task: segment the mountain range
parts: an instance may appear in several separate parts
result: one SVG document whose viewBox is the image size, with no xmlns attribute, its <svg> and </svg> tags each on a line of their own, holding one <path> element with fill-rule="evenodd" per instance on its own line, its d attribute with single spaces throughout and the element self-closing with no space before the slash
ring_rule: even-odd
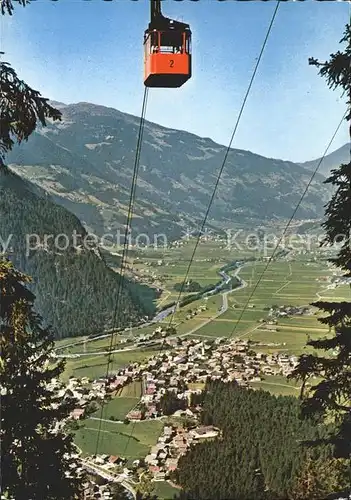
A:
<svg viewBox="0 0 351 500">
<path fill-rule="evenodd" d="M 331 171 L 332 170 L 339 167 L 341 164 L 345 164 L 351 162 L 350 148 L 350 144 L 345 144 L 345 145 L 327 155 L 323 158 L 319 158 L 314 160 L 305 162 L 299 164 L 303 167 L 309 170 L 314 171 L 318 167 L 319 173 L 328 177 Z"/>
<path fill-rule="evenodd" d="M 26 143 L 16 147 L 8 156 L 7 163 L 13 171 L 45 190 L 52 200 L 75 214 L 89 231 L 99 235 L 124 231 L 134 164 L 140 118 L 110 108 L 83 102 L 69 105 L 54 103 L 62 112 L 62 121 L 48 124 L 45 128 L 39 127 Z M 187 132 L 171 129 L 146 121 L 144 131 L 132 227 L 133 234 L 144 232 L 150 236 L 163 233 L 169 238 L 178 237 L 186 227 L 197 228 L 205 213 L 227 148 L 207 138 L 202 138 Z M 234 223 L 251 223 L 286 219 L 290 217 L 310 178 L 311 162 L 303 165 L 283 160 L 268 158 L 244 150 L 230 149 L 208 220 L 210 227 L 229 227 Z M 323 206 L 330 197 L 330 187 L 323 184 L 324 176 L 317 173 L 296 215 L 297 219 L 320 219 L 324 213 Z"/>
<path fill-rule="evenodd" d="M 82 334 L 91 334 L 111 326 L 120 276 L 110 268 L 112 255 L 107 262 L 98 247 L 75 247 L 71 241 L 63 252 L 52 243 L 61 234 L 71 235 L 75 232 L 83 239 L 89 231 L 101 236 L 120 230 L 124 235 L 140 118 L 113 109 L 88 103 L 68 104 L 54 103 L 62 112 L 62 121 L 38 127 L 27 142 L 15 147 L 7 156 L 8 167 L 0 166 L 0 247 L 6 245 L 6 238 L 11 234 L 10 257 L 18 268 L 33 277 L 31 288 L 37 296 L 36 309 L 54 329 L 57 338 Z M 212 141 L 187 132 L 171 129 L 146 121 L 145 125 L 131 232 L 152 235 L 163 233 L 170 239 L 179 237 L 185 230 L 197 228 L 205 213 L 227 148 Z M 233 149 L 229 152 L 208 220 L 208 228 L 224 228 L 236 223 L 279 222 L 291 216 L 319 160 L 299 164 L 265 157 L 243 150 Z M 122 291 L 119 327 L 138 322 L 155 312 L 155 290 L 126 280 Z M 323 214 L 323 206 L 330 197 L 330 187 L 324 184 L 325 177 L 317 173 L 296 216 L 301 219 L 318 220 Z M 326 176 L 332 168 L 348 159 L 348 145 L 323 159 L 321 170 Z M 24 235 L 36 234 L 41 243 L 45 235 L 51 235 L 51 242 L 28 252 Z"/>
</svg>

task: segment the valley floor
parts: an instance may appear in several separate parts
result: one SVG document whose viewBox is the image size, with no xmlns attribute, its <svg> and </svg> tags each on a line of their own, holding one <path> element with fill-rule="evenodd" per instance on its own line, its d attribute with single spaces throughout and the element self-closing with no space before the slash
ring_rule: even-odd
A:
<svg viewBox="0 0 351 500">
<path fill-rule="evenodd" d="M 208 340 L 219 338 L 249 340 L 255 343 L 251 346 L 257 353 L 297 355 L 307 351 L 306 340 L 328 335 L 328 329 L 318 321 L 317 310 L 310 306 L 311 302 L 322 299 L 341 300 L 350 300 L 350 286 L 337 286 L 333 283 L 336 273 L 317 252 L 308 254 L 290 254 L 284 259 L 270 263 L 267 270 L 267 261 L 245 262 L 237 273 L 242 285 L 234 290 L 198 300 L 182 308 L 173 315 L 171 324 L 176 328 L 176 336 L 184 339 L 189 338 Z M 132 423 L 123 423 L 124 418 L 138 402 L 141 394 L 141 387 L 134 383 L 121 391 L 105 407 L 102 424 L 100 412 L 84 421 L 84 426 L 76 433 L 76 442 L 85 454 L 93 454 L 98 429 L 101 424 L 101 438 L 100 453 L 123 456 L 130 461 L 145 457 L 160 435 L 164 424 L 161 419 L 149 420 Z M 77 339 L 65 340 L 57 343 L 57 354 L 72 356 L 67 359 L 65 377 L 87 377 L 92 380 L 106 376 L 107 351 L 110 341 L 109 335 L 95 340 Z M 183 281 L 191 246 L 187 244 L 186 249 L 169 250 L 160 258 L 159 251 L 155 257 L 152 250 L 144 250 L 134 264 L 140 274 L 151 274 L 156 284 L 162 284 L 163 293 L 159 300 L 159 306 L 178 298 L 173 286 Z M 154 346 L 149 344 L 156 326 L 164 328 L 170 325 L 170 316 L 155 325 L 126 331 L 116 339 L 115 352 L 112 356 L 111 372 L 115 372 L 131 363 L 144 363 L 152 356 L 159 353 L 162 339 L 154 340 Z M 188 277 L 202 286 L 218 282 L 218 271 L 224 264 L 247 256 L 236 256 L 213 242 L 200 244 L 197 259 Z M 299 386 L 280 375 L 266 375 L 260 380 L 250 382 L 251 387 L 266 390 L 274 394 L 299 395 Z M 166 483 L 156 482 L 155 487 L 159 495 L 168 494 L 174 488 Z M 144 338 L 147 343 L 143 346 L 139 341 Z"/>
</svg>

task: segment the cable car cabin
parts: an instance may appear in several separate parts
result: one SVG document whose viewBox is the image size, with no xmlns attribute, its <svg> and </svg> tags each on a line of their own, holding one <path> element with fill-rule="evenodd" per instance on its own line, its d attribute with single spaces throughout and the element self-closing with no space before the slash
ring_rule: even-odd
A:
<svg viewBox="0 0 351 500">
<path fill-rule="evenodd" d="M 145 31 L 144 42 L 144 83 L 147 87 L 170 88 L 176 88 L 182 86 L 191 76 L 191 32 L 189 26 L 186 24 L 164 18 L 162 19 L 168 21 L 168 25 L 159 29 L 153 29 L 151 22 L 149 26 L 149 29 Z"/>
</svg>

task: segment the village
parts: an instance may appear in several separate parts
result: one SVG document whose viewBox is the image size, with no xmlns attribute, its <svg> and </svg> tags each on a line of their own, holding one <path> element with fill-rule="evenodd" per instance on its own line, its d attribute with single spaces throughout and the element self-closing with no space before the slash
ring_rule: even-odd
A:
<svg viewBox="0 0 351 500">
<path fill-rule="evenodd" d="M 151 350 L 154 354 L 139 362 L 131 362 L 105 376 L 93 378 L 71 376 L 64 386 L 57 380 L 52 381 L 52 387 L 60 388 L 60 397 L 76 402 L 66 423 L 74 432 L 83 425 L 90 429 L 91 419 L 121 426 L 132 425 L 125 435 L 133 434 L 134 425 L 154 422 L 157 430 L 142 455 L 128 454 L 124 446 L 111 446 L 97 454 L 90 452 L 78 450 L 79 461 L 85 469 L 107 481 L 106 486 L 97 486 L 93 477 L 89 486 L 96 490 L 91 498 L 112 498 L 107 485 L 111 482 L 119 482 L 126 488 L 137 489 L 142 477 L 156 484 L 168 484 L 175 488 L 174 475 L 181 459 L 191 447 L 205 440 L 221 438 L 221 429 L 211 425 L 205 425 L 202 417 L 205 387 L 208 382 L 216 380 L 226 383 L 236 383 L 242 387 L 257 389 L 274 380 L 287 377 L 298 364 L 298 357 L 287 350 L 285 342 L 273 334 L 265 340 L 256 341 L 244 338 L 178 336 L 176 328 L 156 324 L 152 331 L 120 338 L 120 345 L 125 344 L 127 352 L 130 343 L 136 349 Z M 264 306 L 261 317 L 257 316 L 255 329 L 259 331 L 279 332 L 282 322 L 292 317 L 313 316 L 317 312 L 310 306 L 287 304 Z M 132 392 L 137 385 L 138 389 L 130 406 L 115 414 L 113 408 L 117 408 L 120 395 Z M 327 288 L 344 284 L 344 277 L 334 274 L 316 279 L 325 282 Z M 204 303 L 186 311 L 183 321 L 188 321 L 207 310 L 208 305 Z M 110 408 L 104 417 L 101 409 L 104 405 Z M 256 309 L 255 304 L 249 304 L 248 308 Z M 231 307 L 238 308 L 234 302 Z"/>
<path fill-rule="evenodd" d="M 202 393 L 207 381 L 218 380 L 228 383 L 236 381 L 240 386 L 249 387 L 251 382 L 260 382 L 267 375 L 280 375 L 287 376 L 297 364 L 297 357 L 278 353 L 270 355 L 254 351 L 255 344 L 249 340 L 220 338 L 207 340 L 172 337 L 164 339 L 164 346 L 162 350 L 143 363 L 132 363 L 110 375 L 107 379 L 102 377 L 92 381 L 85 377 L 80 379 L 71 377 L 65 387 L 60 389 L 60 397 L 74 399 L 77 403 L 71 414 L 73 428 L 74 422 L 90 418 L 93 413 L 97 411 L 102 401 L 110 399 L 122 388 L 135 381 L 141 382 L 142 394 L 139 402 L 126 414 L 124 422 L 158 419 L 165 423 L 162 433 L 143 461 L 138 461 L 132 466 L 142 465 L 155 481 L 167 480 L 175 469 L 181 456 L 186 453 L 190 446 L 205 439 L 220 437 L 220 430 L 212 426 L 202 426 L 201 421 L 201 413 Z M 100 455 L 90 457 L 90 462 L 107 471 L 114 470 L 117 465 L 127 477 L 132 472 L 126 466 L 127 459 L 116 454 L 112 456 Z M 59 382 L 53 380 L 52 387 Z"/>
</svg>

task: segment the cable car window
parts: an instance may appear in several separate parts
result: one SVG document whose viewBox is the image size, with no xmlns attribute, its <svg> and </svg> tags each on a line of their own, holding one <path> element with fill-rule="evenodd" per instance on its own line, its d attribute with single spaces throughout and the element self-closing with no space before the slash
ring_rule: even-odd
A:
<svg viewBox="0 0 351 500">
<path fill-rule="evenodd" d="M 159 52 L 159 33 L 158 31 L 154 31 L 150 33 L 150 40 L 151 42 L 150 53 L 155 53 Z"/>
<path fill-rule="evenodd" d="M 191 52 L 191 41 L 190 37 L 187 37 L 186 42 L 186 53 L 190 54 Z"/>
<path fill-rule="evenodd" d="M 149 54 L 150 52 L 150 35 L 147 35 L 144 40 L 144 45 L 145 55 Z"/>
<path fill-rule="evenodd" d="M 183 42 L 182 37 L 183 33 L 181 32 L 162 32 L 161 35 L 160 46 L 161 52 L 172 53 L 180 53 L 182 52 L 182 48 Z"/>
</svg>

